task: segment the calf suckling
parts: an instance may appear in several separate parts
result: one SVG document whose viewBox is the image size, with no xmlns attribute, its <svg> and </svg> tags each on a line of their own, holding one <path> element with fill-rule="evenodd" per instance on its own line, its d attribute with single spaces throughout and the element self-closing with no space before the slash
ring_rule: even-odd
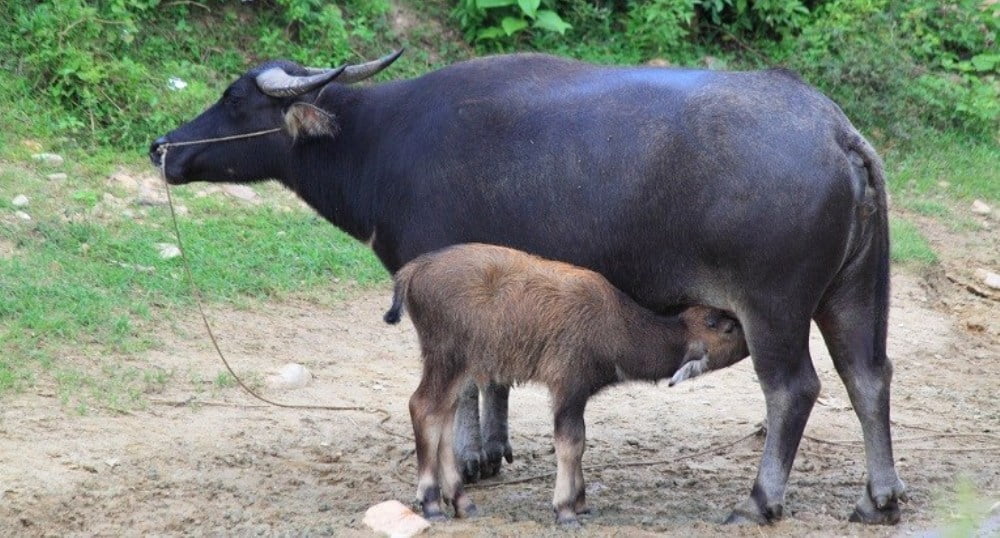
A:
<svg viewBox="0 0 1000 538">
<path fill-rule="evenodd" d="M 690 307 L 675 315 L 659 315 L 641 307 L 598 273 L 561 262 L 545 260 L 517 250 L 482 244 L 465 244 L 422 255 L 396 272 L 393 305 L 384 317 L 389 324 L 399 322 L 404 305 L 418 333 L 423 361 L 422 379 L 409 404 L 415 436 L 418 465 L 417 499 L 426 518 L 444 519 L 443 505 L 453 505 L 457 518 L 473 514 L 477 508 L 462 488 L 462 481 L 452 445 L 457 398 L 470 380 L 481 386 L 491 383 L 509 385 L 533 380 L 548 386 L 552 398 L 557 475 L 553 503 L 559 523 L 575 523 L 578 514 L 587 512 L 581 462 L 585 441 L 584 409 L 589 398 L 604 387 L 627 380 L 657 380 L 674 376 L 683 364 L 699 363 L 698 372 L 716 365 L 728 365 L 748 355 L 741 327 L 723 311 L 701 306 Z"/>
</svg>

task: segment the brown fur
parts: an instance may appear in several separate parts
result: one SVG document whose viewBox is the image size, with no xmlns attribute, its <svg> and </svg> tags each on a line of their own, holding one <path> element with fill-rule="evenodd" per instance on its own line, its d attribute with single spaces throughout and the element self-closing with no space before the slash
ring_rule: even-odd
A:
<svg viewBox="0 0 1000 538">
<path fill-rule="evenodd" d="M 545 260 L 516 250 L 492 245 L 463 244 L 422 256 L 403 267 L 395 276 L 394 302 L 385 320 L 395 322 L 404 304 L 418 332 L 424 363 L 422 380 L 410 403 L 417 446 L 419 474 L 418 499 L 428 517 L 442 517 L 436 477 L 441 477 L 445 501 L 453 504 L 459 517 L 475 509 L 463 492 L 458 474 L 440 468 L 447 458 L 440 451 L 452 449 L 441 437 L 451 426 L 459 393 L 469 379 L 482 386 L 491 382 L 506 384 L 534 381 L 547 385 L 552 393 L 556 425 L 555 439 L 559 467 L 554 504 L 560 522 L 572 522 L 585 508 L 580 460 L 584 444 L 583 412 L 587 399 L 602 388 L 626 379 L 658 380 L 673 375 L 684 362 L 699 360 L 728 365 L 747 355 L 740 328 L 721 311 L 699 306 L 688 308 L 676 316 L 659 316 L 641 307 L 597 273 L 561 262 Z"/>
</svg>

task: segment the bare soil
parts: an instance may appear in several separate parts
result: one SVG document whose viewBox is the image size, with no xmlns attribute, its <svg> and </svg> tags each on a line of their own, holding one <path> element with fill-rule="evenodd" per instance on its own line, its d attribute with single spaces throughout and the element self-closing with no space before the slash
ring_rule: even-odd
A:
<svg viewBox="0 0 1000 538">
<path fill-rule="evenodd" d="M 388 326 L 380 321 L 390 297 L 387 289 L 359 293 L 335 308 L 292 300 L 248 310 L 215 310 L 210 313 L 222 346 L 238 371 L 257 381 L 289 361 L 305 364 L 317 378 L 309 387 L 282 392 L 261 387 L 265 395 L 285 402 L 378 407 L 390 414 L 383 426 L 381 412 L 299 410 L 264 406 L 236 388 L 213 389 L 211 381 L 222 368 L 195 318 L 163 329 L 164 345 L 143 356 L 122 358 L 138 365 L 157 365 L 174 374 L 163 393 L 149 396 L 148 407 L 126 414 L 76 415 L 43 389 L 7 399 L 0 410 L 0 535 L 368 535 L 360 520 L 368 506 L 390 499 L 412 502 L 416 472 L 406 403 L 420 376 L 418 349 L 412 325 Z M 588 447 L 584 464 L 600 467 L 586 471 L 588 498 L 596 513 L 584 519 L 583 535 L 763 536 L 888 536 L 937 530 L 960 510 L 946 499 L 958 476 L 968 476 L 986 507 L 1000 500 L 1000 337 L 995 330 L 996 302 L 971 294 L 940 276 L 919 277 L 900 272 L 894 281 L 889 351 L 895 362 L 893 417 L 899 470 L 912 495 L 896 528 L 871 528 L 845 522 L 865 479 L 859 424 L 816 330 L 811 349 L 824 389 L 811 417 L 788 488 L 785 520 L 776 526 L 731 528 L 718 524 L 749 490 L 760 454 L 762 441 L 754 436 L 715 450 L 754 432 L 765 411 L 750 361 L 673 387 L 634 383 L 612 388 L 594 398 L 588 408 Z M 434 525 L 432 535 L 530 535 L 566 533 L 552 526 L 550 505 L 552 477 L 471 491 L 483 515 L 475 519 Z M 538 386 L 515 387 L 510 410 L 515 459 L 492 483 L 554 470 L 547 394 Z M 657 461 L 656 465 L 615 468 L 614 463 Z"/>
</svg>

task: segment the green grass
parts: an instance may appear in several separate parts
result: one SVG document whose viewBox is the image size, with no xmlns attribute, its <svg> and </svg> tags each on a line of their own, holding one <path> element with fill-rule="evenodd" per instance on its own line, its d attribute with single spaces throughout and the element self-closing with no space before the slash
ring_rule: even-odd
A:
<svg viewBox="0 0 1000 538">
<path fill-rule="evenodd" d="M 53 170 L 34 167 L 18 143 L 0 148 L 0 246 L 8 251 L 0 260 L 0 394 L 32 385 L 41 375 L 54 381 L 61 399 L 67 406 L 85 410 L 88 403 L 120 411 L 136 405 L 144 392 L 154 391 L 166 381 L 164 372 L 154 369 L 109 367 L 106 356 L 135 354 L 157 343 L 155 327 L 192 309 L 192 296 L 179 258 L 161 259 L 156 243 L 176 243 L 166 207 L 135 207 L 129 196 L 106 182 L 107 169 L 97 175 L 89 167 L 101 168 L 71 150 L 64 154 L 68 164 L 80 160 L 86 164 L 63 166 L 71 178 L 53 184 L 44 176 Z M 344 281 L 337 289 L 364 287 L 387 281 L 387 274 L 368 249 L 307 210 L 268 203 L 253 206 L 237 203 L 218 194 L 199 198 L 193 188 L 175 189 L 175 200 L 189 208 L 189 214 L 181 216 L 180 228 L 198 287 L 208 302 L 250 305 L 292 294 L 330 295 L 336 281 Z M 21 193 L 30 198 L 28 207 L 14 208 L 10 201 Z M 263 188 L 262 198 L 281 192 L 277 188 Z M 16 209 L 29 213 L 31 221 L 15 217 Z"/>
<path fill-rule="evenodd" d="M 893 193 L 908 197 L 924 197 L 941 195 L 965 201 L 978 198 L 990 201 L 1000 201 L 1000 144 L 974 141 L 956 135 L 942 134 L 935 138 L 920 140 L 903 152 L 889 150 L 885 156 L 888 166 L 890 187 Z"/>
<path fill-rule="evenodd" d="M 908 221 L 896 216 L 890 216 L 891 258 L 892 262 L 908 265 L 924 266 L 937 263 L 938 257 L 920 231 L 915 225 Z"/>
</svg>

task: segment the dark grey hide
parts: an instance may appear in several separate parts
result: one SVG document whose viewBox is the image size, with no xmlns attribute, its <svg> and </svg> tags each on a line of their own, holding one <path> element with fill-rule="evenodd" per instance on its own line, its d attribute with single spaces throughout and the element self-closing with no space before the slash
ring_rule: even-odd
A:
<svg viewBox="0 0 1000 538">
<path fill-rule="evenodd" d="M 316 74 L 288 61 L 265 64 L 242 76 L 203 114 L 152 144 L 154 163 L 163 144 L 256 131 L 289 123 L 289 130 L 251 139 L 171 148 L 166 170 L 170 182 L 279 180 L 335 225 L 362 241 L 368 241 L 389 272 L 425 252 L 464 241 L 500 244 L 594 269 L 646 307 L 663 312 L 684 304 L 704 304 L 734 312 L 742 323 L 766 402 L 768 431 L 758 473 L 749 497 L 735 507 L 731 521 L 769 522 L 780 518 L 789 472 L 820 385 L 807 349 L 810 321 L 817 321 L 863 427 L 868 479 L 852 517 L 870 523 L 897 523 L 905 488 L 894 467 L 889 424 L 889 390 L 892 368 L 886 354 L 889 272 L 885 188 L 880 159 L 834 103 L 787 71 L 733 72 L 599 66 L 541 55 L 516 55 L 483 58 L 456 64 L 411 80 L 354 88 L 332 73 L 293 92 L 261 92 L 257 75 L 277 68 L 294 77 Z M 464 400 L 459 447 L 468 474 L 493 474 L 510 451 L 506 429 L 507 389 L 499 387 L 485 395 L 481 439 L 474 391 Z"/>
</svg>

